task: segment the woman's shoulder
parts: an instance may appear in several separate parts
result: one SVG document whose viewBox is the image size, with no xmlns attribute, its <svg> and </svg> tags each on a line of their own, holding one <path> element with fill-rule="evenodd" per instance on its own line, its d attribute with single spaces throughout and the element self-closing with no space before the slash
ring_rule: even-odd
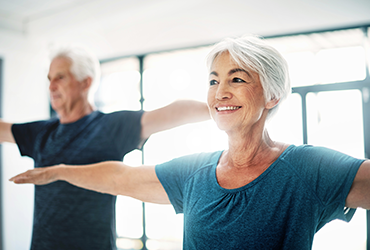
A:
<svg viewBox="0 0 370 250">
<path fill-rule="evenodd" d="M 336 153 L 340 153 L 337 151 L 326 147 L 320 146 L 316 146 L 308 144 L 296 145 L 292 144 L 287 146 L 286 150 L 285 150 L 287 154 L 300 154 L 304 155 L 311 154 L 321 154 Z"/>
<path fill-rule="evenodd" d="M 357 159 L 337 150 L 322 146 L 315 146 L 307 144 L 297 146 L 295 145 L 290 145 L 281 156 L 281 160 L 295 167 L 300 166 L 301 169 L 305 169 L 306 167 L 313 168 L 319 168 L 322 166 L 326 166 L 337 165 L 335 166 L 350 164 Z"/>
<path fill-rule="evenodd" d="M 186 162 L 192 165 L 205 165 L 205 164 L 218 162 L 219 159 L 223 151 L 216 151 L 214 152 L 204 152 L 196 153 L 184 156 L 183 156 L 173 159 L 173 161 L 182 162 Z"/>
<path fill-rule="evenodd" d="M 176 169 L 176 171 L 181 171 L 192 172 L 200 168 L 207 166 L 212 166 L 215 164 L 217 165 L 219 159 L 223 151 L 217 151 L 215 152 L 204 152 L 191 154 L 175 158 L 167 162 L 160 164 L 157 165 L 157 168 Z"/>
</svg>

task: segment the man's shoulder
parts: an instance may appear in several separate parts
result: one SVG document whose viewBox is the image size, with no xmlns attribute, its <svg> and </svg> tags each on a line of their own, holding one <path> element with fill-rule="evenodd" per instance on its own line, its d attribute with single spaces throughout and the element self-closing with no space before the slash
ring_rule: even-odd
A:
<svg viewBox="0 0 370 250">
<path fill-rule="evenodd" d="M 100 111 L 96 111 L 99 112 L 103 115 L 107 116 L 122 115 L 128 115 L 141 114 L 145 112 L 144 110 L 120 110 L 116 111 L 110 112 L 105 113 Z"/>
<path fill-rule="evenodd" d="M 51 118 L 43 120 L 38 120 L 26 122 L 20 123 L 22 122 L 17 122 L 12 125 L 14 127 L 21 127 L 30 126 L 28 127 L 37 126 L 50 126 L 54 124 L 59 123 L 59 119 L 55 117 L 54 117 L 52 118 Z"/>
</svg>

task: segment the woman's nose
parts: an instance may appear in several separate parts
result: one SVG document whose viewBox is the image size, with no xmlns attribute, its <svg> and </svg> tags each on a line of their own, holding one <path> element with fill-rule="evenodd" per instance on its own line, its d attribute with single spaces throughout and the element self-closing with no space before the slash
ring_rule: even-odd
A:
<svg viewBox="0 0 370 250">
<path fill-rule="evenodd" d="M 232 95 L 230 91 L 230 86 L 226 83 L 220 83 L 217 88 L 216 97 L 217 100 L 229 99 L 233 96 Z"/>
</svg>

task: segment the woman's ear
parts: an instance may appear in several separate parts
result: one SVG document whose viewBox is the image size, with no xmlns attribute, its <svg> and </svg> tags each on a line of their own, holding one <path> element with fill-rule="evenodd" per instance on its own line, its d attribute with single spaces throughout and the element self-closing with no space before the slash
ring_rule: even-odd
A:
<svg viewBox="0 0 370 250">
<path fill-rule="evenodd" d="M 271 109 L 273 108 L 279 103 L 280 99 L 273 98 L 268 102 L 266 103 L 265 108 L 267 109 Z"/>
</svg>

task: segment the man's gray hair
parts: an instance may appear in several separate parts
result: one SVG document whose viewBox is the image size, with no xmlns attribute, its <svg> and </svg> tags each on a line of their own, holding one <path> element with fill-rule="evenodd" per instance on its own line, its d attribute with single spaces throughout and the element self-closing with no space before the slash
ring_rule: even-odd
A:
<svg viewBox="0 0 370 250">
<path fill-rule="evenodd" d="M 94 104 L 94 96 L 97 89 L 99 85 L 100 79 L 100 65 L 97 57 L 85 49 L 80 47 L 66 46 L 68 47 L 61 47 L 52 51 L 51 56 L 51 61 L 56 58 L 68 58 L 71 62 L 71 66 L 70 70 L 73 75 L 77 81 L 82 81 L 88 77 L 92 77 L 92 83 L 88 95 L 88 99 L 91 104 Z"/>
<path fill-rule="evenodd" d="M 290 82 L 287 63 L 281 54 L 274 48 L 261 38 L 253 35 L 248 35 L 237 38 L 227 38 L 216 44 L 210 53 L 208 54 L 207 61 L 208 68 L 211 69 L 214 60 L 221 54 L 228 51 L 233 60 L 241 67 L 246 69 L 250 69 L 258 73 L 264 92 L 265 100 L 269 101 L 273 99 L 279 100 L 279 103 L 272 109 L 268 112 L 268 120 L 274 114 L 275 114 L 282 101 L 287 98 L 291 91 Z"/>
</svg>

